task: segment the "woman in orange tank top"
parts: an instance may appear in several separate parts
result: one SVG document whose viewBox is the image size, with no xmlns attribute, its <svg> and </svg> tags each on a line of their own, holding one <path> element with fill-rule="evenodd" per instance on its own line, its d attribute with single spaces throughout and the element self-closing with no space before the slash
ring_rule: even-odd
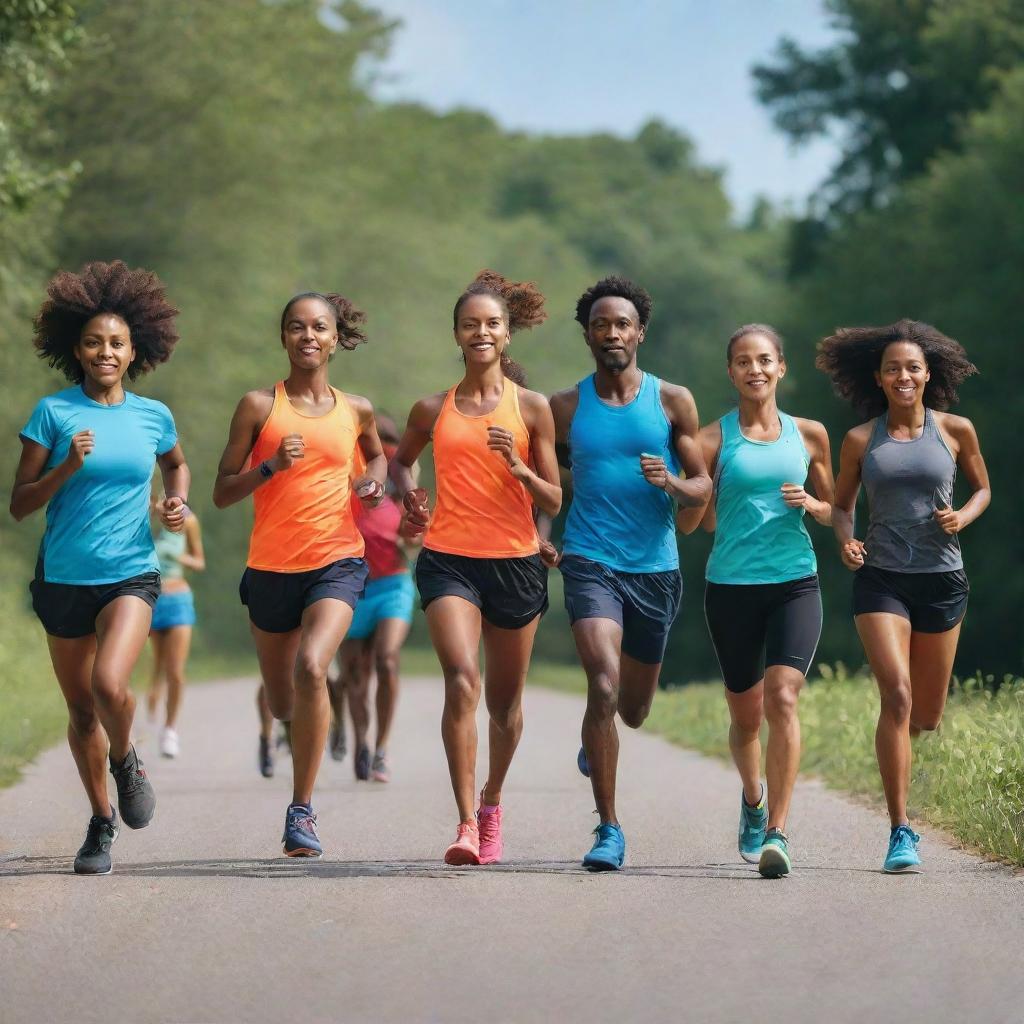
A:
<svg viewBox="0 0 1024 1024">
<path fill-rule="evenodd" d="M 240 594 L 248 609 L 263 682 L 263 696 L 276 718 L 289 723 L 295 785 L 285 821 L 284 852 L 291 857 L 322 855 L 311 798 L 331 719 L 326 680 L 329 663 L 347 631 L 367 575 L 362 538 L 355 524 L 351 506 L 353 492 L 371 508 L 383 498 L 386 463 L 369 400 L 330 387 L 327 366 L 339 344 L 349 350 L 365 339 L 360 327 L 366 316 L 341 296 L 304 293 L 291 299 L 282 314 L 281 339 L 290 363 L 289 377 L 272 387 L 247 393 L 236 408 L 214 490 L 214 502 L 220 509 L 254 495 L 255 519 Z M 268 737 L 261 736 L 261 768 L 270 763 Z M 359 473 L 357 450 L 365 460 L 365 472 Z"/>
<path fill-rule="evenodd" d="M 465 377 L 453 388 L 415 403 L 392 463 L 392 474 L 412 523 L 425 530 L 424 549 L 417 562 L 416 582 L 445 681 L 442 733 L 460 820 L 455 841 L 444 853 L 447 864 L 492 864 L 502 857 L 500 791 L 522 732 L 521 700 L 537 625 L 547 605 L 547 571 L 540 558 L 533 508 L 554 517 L 561 505 L 551 411 L 544 396 L 523 388 L 523 372 L 506 354 L 512 332 L 544 321 L 543 297 L 533 284 L 515 284 L 490 271 L 483 271 L 459 298 L 454 309 L 454 335 L 466 365 Z M 482 636 L 485 656 L 484 686 L 490 718 L 489 772 L 474 815 L 476 736 L 475 715 L 482 687 L 477 658 Z M 431 515 L 425 490 L 417 488 L 410 469 L 423 449 L 432 440 L 438 499 Z"/>
</svg>

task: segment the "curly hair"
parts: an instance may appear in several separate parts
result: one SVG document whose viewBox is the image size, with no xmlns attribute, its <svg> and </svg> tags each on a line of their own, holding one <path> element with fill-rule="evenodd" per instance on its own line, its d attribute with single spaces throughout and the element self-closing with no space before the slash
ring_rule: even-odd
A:
<svg viewBox="0 0 1024 1024">
<path fill-rule="evenodd" d="M 761 323 L 750 323 L 737 328 L 730 337 L 727 346 L 727 363 L 731 363 L 732 355 L 735 344 L 743 338 L 753 334 L 758 334 L 768 338 L 773 344 L 780 360 L 784 359 L 784 353 L 782 339 L 778 331 L 769 325 Z"/>
<path fill-rule="evenodd" d="M 100 314 L 116 315 L 128 325 L 135 356 L 126 372 L 131 381 L 169 359 L 179 337 L 174 323 L 179 311 L 167 302 L 164 286 L 154 273 L 141 268 L 133 270 L 120 260 L 109 262 L 89 262 L 77 273 L 61 271 L 48 283 L 47 296 L 34 319 L 33 343 L 39 357 L 47 361 L 73 383 L 82 383 L 86 374 L 74 353 L 86 324 Z"/>
<path fill-rule="evenodd" d="M 485 269 L 480 271 L 459 297 L 453 309 L 453 329 L 457 329 L 460 310 L 464 303 L 473 296 L 484 295 L 495 298 L 503 309 L 508 322 L 510 333 L 532 328 L 544 322 L 548 315 L 544 308 L 545 298 L 534 282 L 512 282 L 493 270 Z M 525 369 L 503 352 L 501 358 L 502 371 L 507 378 L 522 386 L 526 384 Z"/>
<path fill-rule="evenodd" d="M 367 341 L 366 335 L 362 328 L 367 318 L 366 313 L 358 308 L 348 299 L 337 293 L 324 293 L 308 291 L 294 295 L 288 302 L 281 313 L 281 330 L 283 334 L 288 313 L 297 302 L 306 299 L 317 299 L 326 304 L 333 311 L 340 346 L 347 350 L 354 350 L 358 345 Z"/>
<path fill-rule="evenodd" d="M 959 401 L 958 387 L 970 376 L 979 372 L 976 366 L 970 362 L 963 347 L 927 323 L 906 319 L 902 319 L 890 325 L 879 327 L 841 328 L 819 343 L 815 366 L 831 378 L 836 393 L 849 401 L 859 413 L 869 417 L 880 415 L 887 407 L 887 401 L 875 378 L 887 346 L 897 342 L 907 342 L 917 345 L 923 352 L 930 376 L 924 391 L 924 404 L 931 409 L 944 410 Z"/>
<path fill-rule="evenodd" d="M 576 304 L 575 320 L 586 330 L 589 324 L 589 318 L 592 306 L 599 300 L 606 297 L 621 297 L 631 302 L 637 310 L 642 328 L 646 328 L 650 320 L 653 304 L 653 300 L 647 291 L 630 280 L 617 276 L 609 276 L 599 281 L 581 295 Z"/>
</svg>

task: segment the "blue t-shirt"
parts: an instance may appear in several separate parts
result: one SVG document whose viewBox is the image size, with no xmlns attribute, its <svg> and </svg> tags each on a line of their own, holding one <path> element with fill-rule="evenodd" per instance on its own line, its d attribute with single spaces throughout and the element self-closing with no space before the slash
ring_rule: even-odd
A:
<svg viewBox="0 0 1024 1024">
<path fill-rule="evenodd" d="M 171 450 L 178 440 L 172 414 L 163 403 L 126 392 L 124 402 L 112 407 L 90 400 L 80 385 L 40 399 L 20 435 L 51 450 L 44 472 L 60 464 L 67 456 L 73 435 L 87 429 L 93 430 L 95 446 L 80 469 L 65 482 L 47 504 L 45 531 L 40 548 L 38 577 L 52 583 L 90 585 L 116 582 L 159 569 L 149 522 L 150 485 L 156 457 Z"/>
</svg>

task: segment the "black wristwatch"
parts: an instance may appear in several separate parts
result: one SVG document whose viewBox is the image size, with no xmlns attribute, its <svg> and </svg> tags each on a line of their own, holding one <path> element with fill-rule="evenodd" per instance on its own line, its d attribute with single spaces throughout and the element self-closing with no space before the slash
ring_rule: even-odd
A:
<svg viewBox="0 0 1024 1024">
<path fill-rule="evenodd" d="M 269 479 L 273 476 L 275 471 L 270 465 L 269 460 L 263 460 L 257 467 L 262 478 Z"/>
</svg>

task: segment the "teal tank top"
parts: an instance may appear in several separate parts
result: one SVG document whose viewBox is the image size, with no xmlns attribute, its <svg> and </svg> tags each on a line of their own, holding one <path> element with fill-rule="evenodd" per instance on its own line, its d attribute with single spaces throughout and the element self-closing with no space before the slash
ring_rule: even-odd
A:
<svg viewBox="0 0 1024 1024">
<path fill-rule="evenodd" d="M 623 573 L 648 573 L 678 570 L 678 550 L 675 538 L 674 502 L 666 492 L 647 483 L 640 468 L 640 453 L 661 455 L 672 473 L 680 471 L 672 442 L 672 430 L 661 403 L 660 379 L 644 372 L 638 394 L 627 406 L 611 406 L 598 397 L 592 375 L 578 384 L 578 403 L 568 435 L 573 483 L 573 495 L 564 533 L 564 554 L 579 555 Z"/>
<path fill-rule="evenodd" d="M 783 483 L 804 483 L 811 460 L 794 419 L 780 411 L 781 435 L 773 442 L 760 442 L 747 439 L 740 430 L 738 409 L 720 419 L 722 439 L 715 475 L 714 497 L 717 521 L 713 548 L 705 572 L 709 583 L 749 585 L 781 583 L 813 575 L 817 568 L 814 550 L 803 520 L 805 510 L 788 508 L 779 491 Z"/>
<path fill-rule="evenodd" d="M 184 569 L 178 557 L 186 551 L 187 540 L 184 531 L 180 533 L 174 533 L 162 527 L 160 532 L 154 540 L 155 547 L 162 579 L 180 579 L 184 577 Z"/>
</svg>

